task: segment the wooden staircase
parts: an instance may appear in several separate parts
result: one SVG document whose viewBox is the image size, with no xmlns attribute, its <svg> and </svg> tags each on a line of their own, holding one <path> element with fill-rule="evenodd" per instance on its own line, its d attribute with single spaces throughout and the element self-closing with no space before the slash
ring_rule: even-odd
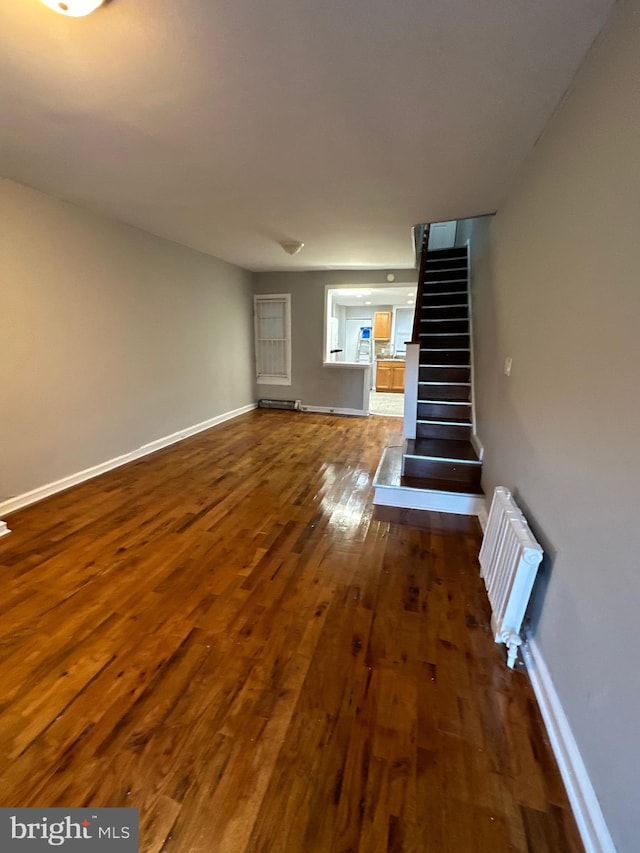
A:
<svg viewBox="0 0 640 853">
<path fill-rule="evenodd" d="M 402 447 L 386 448 L 373 484 L 376 488 L 375 503 L 419 509 L 430 509 L 465 514 L 476 514 L 484 509 L 484 498 L 480 483 L 482 464 L 472 443 L 473 419 L 471 385 L 471 342 L 469 312 L 469 280 L 467 247 L 423 252 L 420 273 L 413 342 L 419 344 L 417 415 L 413 438 L 406 439 Z"/>
</svg>

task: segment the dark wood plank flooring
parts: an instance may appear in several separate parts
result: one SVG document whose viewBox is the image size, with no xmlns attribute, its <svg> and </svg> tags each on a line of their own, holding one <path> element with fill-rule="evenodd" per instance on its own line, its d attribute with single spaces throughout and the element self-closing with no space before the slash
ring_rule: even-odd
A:
<svg viewBox="0 0 640 853">
<path fill-rule="evenodd" d="M 503 649 L 493 643 L 488 628 L 489 610 L 476 563 L 481 533 L 475 518 L 373 511 L 371 480 L 384 445 L 397 442 L 399 421 L 389 418 L 354 419 L 259 410 L 10 516 L 13 533 L 0 541 L 1 600 L 0 605 L 0 806 L 138 806 L 142 830 L 141 850 L 175 853 L 294 853 L 399 851 L 568 853 L 582 849 L 526 673 L 505 668 Z"/>
</svg>

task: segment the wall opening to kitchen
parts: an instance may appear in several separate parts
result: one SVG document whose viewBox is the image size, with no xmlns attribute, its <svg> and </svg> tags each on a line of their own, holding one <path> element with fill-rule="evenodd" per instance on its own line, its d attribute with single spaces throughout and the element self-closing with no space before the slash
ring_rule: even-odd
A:
<svg viewBox="0 0 640 853">
<path fill-rule="evenodd" d="M 404 367 L 407 342 L 411 337 L 417 287 L 410 285 L 388 285 L 327 287 L 325 350 L 325 363 L 342 364 L 372 364 L 369 408 L 370 414 L 383 414 L 402 417 L 404 401 Z"/>
</svg>

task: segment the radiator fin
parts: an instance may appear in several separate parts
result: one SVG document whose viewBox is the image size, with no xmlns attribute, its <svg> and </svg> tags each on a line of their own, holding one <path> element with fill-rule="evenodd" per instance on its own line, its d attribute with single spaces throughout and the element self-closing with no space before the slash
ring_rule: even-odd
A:
<svg viewBox="0 0 640 853">
<path fill-rule="evenodd" d="M 492 611 L 491 623 L 495 641 L 506 643 L 508 650 L 508 665 L 512 668 L 516 659 L 517 649 L 521 642 L 520 630 L 543 552 L 530 530 L 527 521 L 515 502 L 510 492 L 505 487 L 496 487 L 479 556 L 479 560 Z"/>
</svg>

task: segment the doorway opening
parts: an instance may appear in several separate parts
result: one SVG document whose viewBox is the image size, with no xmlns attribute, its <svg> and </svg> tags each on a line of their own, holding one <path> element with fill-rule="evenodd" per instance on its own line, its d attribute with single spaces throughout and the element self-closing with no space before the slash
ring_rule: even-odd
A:
<svg viewBox="0 0 640 853">
<path fill-rule="evenodd" d="M 402 418 L 404 413 L 404 393 L 377 392 L 375 388 L 370 391 L 369 404 L 369 413 L 372 415 L 398 417 Z"/>
<path fill-rule="evenodd" d="M 370 365 L 369 414 L 402 417 L 404 408 L 404 373 L 407 341 L 411 339 L 417 288 L 415 284 L 391 283 L 385 285 L 343 286 L 327 287 L 325 351 L 325 363 L 362 364 Z"/>
</svg>

